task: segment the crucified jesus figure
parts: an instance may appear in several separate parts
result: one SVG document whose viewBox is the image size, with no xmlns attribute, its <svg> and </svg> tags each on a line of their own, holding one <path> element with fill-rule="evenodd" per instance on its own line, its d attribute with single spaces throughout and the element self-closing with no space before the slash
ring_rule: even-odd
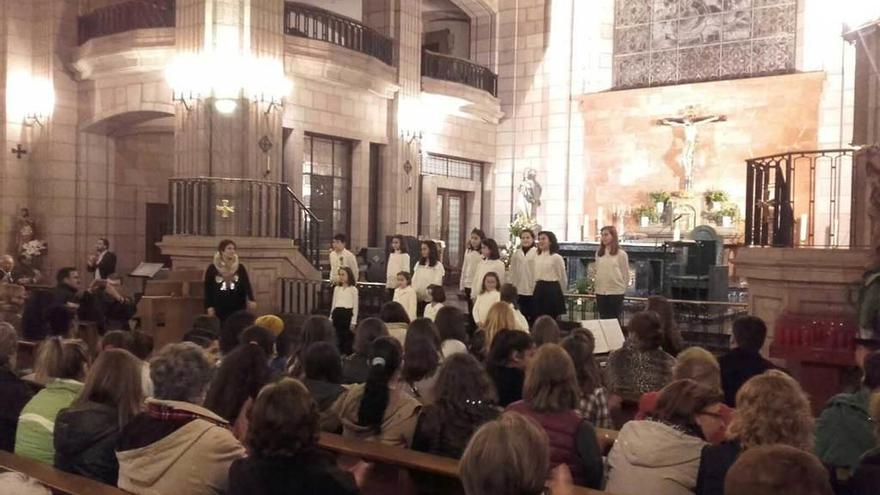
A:
<svg viewBox="0 0 880 495">
<path fill-rule="evenodd" d="M 695 166 L 695 156 L 698 139 L 698 126 L 701 124 L 726 121 L 726 116 L 722 115 L 696 116 L 696 109 L 692 106 L 688 106 L 685 110 L 684 115 L 680 117 L 674 117 L 659 119 L 657 125 L 683 128 L 684 134 L 684 145 L 679 160 L 685 175 L 685 191 L 691 191 L 693 184 L 693 174 Z"/>
</svg>

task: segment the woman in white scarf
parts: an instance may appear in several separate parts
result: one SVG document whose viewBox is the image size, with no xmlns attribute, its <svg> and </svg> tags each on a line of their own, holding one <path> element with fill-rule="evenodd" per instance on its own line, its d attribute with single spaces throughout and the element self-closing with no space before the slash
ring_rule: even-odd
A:
<svg viewBox="0 0 880 495">
<path fill-rule="evenodd" d="M 205 303 L 206 313 L 211 316 L 216 316 L 222 321 L 236 311 L 247 309 L 252 311 L 256 309 L 256 304 L 247 271 L 239 261 L 235 243 L 231 240 L 227 239 L 220 242 L 212 264 L 207 268 L 204 282 Z"/>
</svg>

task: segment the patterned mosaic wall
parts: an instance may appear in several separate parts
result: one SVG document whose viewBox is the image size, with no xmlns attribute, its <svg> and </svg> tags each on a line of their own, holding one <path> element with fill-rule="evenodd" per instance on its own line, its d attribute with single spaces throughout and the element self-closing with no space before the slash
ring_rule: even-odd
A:
<svg viewBox="0 0 880 495">
<path fill-rule="evenodd" d="M 797 0 L 617 0 L 615 16 L 614 88 L 627 88 L 754 76 L 794 71 L 795 64 Z"/>
</svg>

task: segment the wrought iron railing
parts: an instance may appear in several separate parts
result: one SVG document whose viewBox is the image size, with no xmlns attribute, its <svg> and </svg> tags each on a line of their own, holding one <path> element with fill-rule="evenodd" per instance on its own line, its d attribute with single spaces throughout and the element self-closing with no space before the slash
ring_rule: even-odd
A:
<svg viewBox="0 0 880 495">
<path fill-rule="evenodd" d="M 488 92 L 493 96 L 497 96 L 497 75 L 487 68 L 467 60 L 433 52 L 428 50 L 423 50 L 422 59 L 422 76 L 436 79 L 464 84 Z"/>
<path fill-rule="evenodd" d="M 851 240 L 855 228 L 853 210 L 857 195 L 853 189 L 854 166 L 859 152 L 852 149 L 830 149 L 826 150 L 791 152 L 747 160 L 745 239 L 747 245 L 756 246 L 791 247 L 799 246 L 816 247 L 852 247 Z"/>
<path fill-rule="evenodd" d="M 96 9 L 79 17 L 78 22 L 78 43 L 81 45 L 92 39 L 137 29 L 174 27 L 176 14 L 175 0 L 129 0 Z"/>
<path fill-rule="evenodd" d="M 279 278 L 280 287 L 278 307 L 280 312 L 306 315 L 311 314 L 330 314 L 333 288 L 329 280 L 310 280 L 291 278 Z M 359 297 L 359 319 L 373 316 L 377 316 L 381 307 L 387 300 L 386 283 L 358 282 L 357 285 Z"/>
<path fill-rule="evenodd" d="M 319 240 L 320 220 L 304 205 L 286 183 L 241 179 L 199 177 L 195 178 L 174 178 L 169 181 L 169 195 L 171 206 L 170 233 L 175 235 L 234 236 L 271 237 L 293 239 L 301 252 L 314 266 L 318 268 L 320 255 Z"/>
<path fill-rule="evenodd" d="M 327 42 L 374 57 L 388 65 L 392 65 L 393 47 L 391 39 L 364 25 L 354 20 L 314 6 L 293 2 L 285 2 L 285 33 L 289 35 L 303 37 Z"/>
<path fill-rule="evenodd" d="M 669 299 L 672 305 L 676 323 L 686 344 L 690 346 L 700 346 L 712 351 L 723 351 L 729 348 L 729 343 L 733 321 L 748 314 L 748 304 L 744 302 L 722 302 Z M 589 294 L 566 294 L 567 317 L 568 321 L 576 322 L 596 318 L 595 295 Z M 626 297 L 624 301 L 623 318 L 624 326 L 634 313 L 644 310 L 647 299 L 639 297 Z"/>
</svg>

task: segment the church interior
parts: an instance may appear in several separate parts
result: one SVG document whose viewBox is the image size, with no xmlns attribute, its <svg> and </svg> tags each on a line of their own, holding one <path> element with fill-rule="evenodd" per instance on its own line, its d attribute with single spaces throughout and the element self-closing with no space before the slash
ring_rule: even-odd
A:
<svg viewBox="0 0 880 495">
<path fill-rule="evenodd" d="M 319 493 L 665 495 L 880 494 L 880 67 L 880 2 L 866 0 L 0 0 L 0 142 L 0 351 L 0 395 L 10 400 L 0 418 L 0 493 L 125 494 Z"/>
</svg>

